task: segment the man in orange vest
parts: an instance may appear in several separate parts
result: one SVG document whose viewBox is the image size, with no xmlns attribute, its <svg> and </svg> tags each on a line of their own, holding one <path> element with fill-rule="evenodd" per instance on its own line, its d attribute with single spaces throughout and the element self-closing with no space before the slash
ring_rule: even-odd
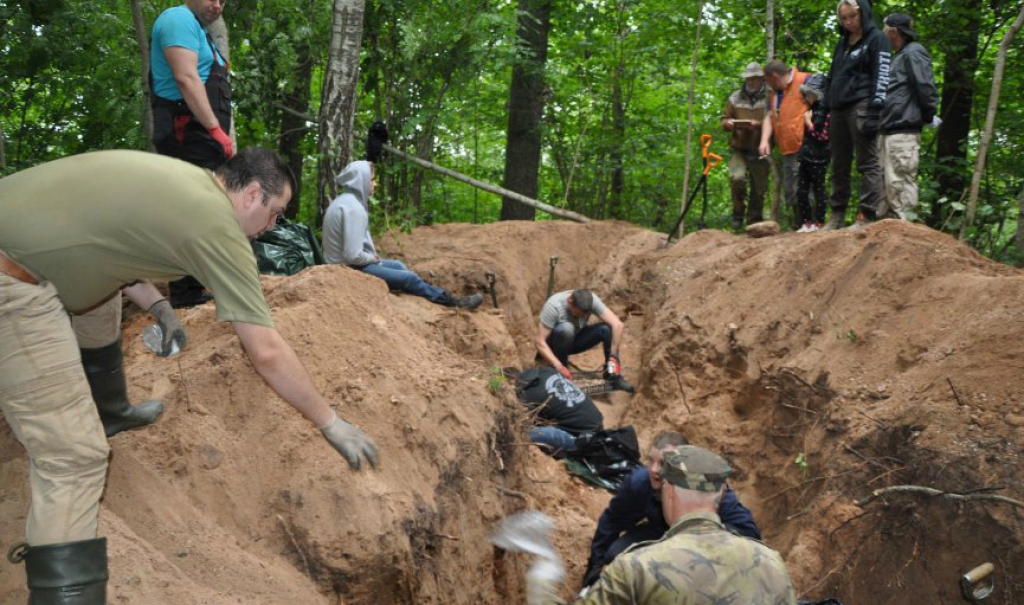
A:
<svg viewBox="0 0 1024 605">
<path fill-rule="evenodd" d="M 772 91 L 768 100 L 768 112 L 763 123 L 759 153 L 763 156 L 769 155 L 771 151 L 770 142 L 773 136 L 782 155 L 783 185 L 785 204 L 796 211 L 797 189 L 799 169 L 799 153 L 804 137 L 804 117 L 809 108 L 799 90 L 809 74 L 788 66 L 782 60 L 771 60 L 764 67 L 764 79 Z"/>
</svg>

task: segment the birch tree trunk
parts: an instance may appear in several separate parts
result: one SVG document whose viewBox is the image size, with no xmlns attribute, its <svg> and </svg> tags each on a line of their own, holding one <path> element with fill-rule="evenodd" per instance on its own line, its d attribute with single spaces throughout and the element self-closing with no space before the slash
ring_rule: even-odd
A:
<svg viewBox="0 0 1024 605">
<path fill-rule="evenodd" d="M 991 140 L 1008 50 L 1013 39 L 1024 24 L 1024 8 L 1022 8 L 1018 16 L 1005 35 L 999 47 L 993 77 L 992 87 L 987 110 L 985 124 L 978 151 L 968 199 L 965 219 L 961 225 L 959 236 L 960 242 L 965 240 L 967 231 L 974 220 L 977 208 L 981 177 L 983 172 L 989 144 Z"/>
<path fill-rule="evenodd" d="M 683 188 L 680 209 L 680 215 L 685 208 L 689 192 L 690 170 L 692 151 L 692 143 L 695 85 L 700 46 L 700 28 L 702 20 L 704 1 L 700 0 L 698 4 L 698 11 L 695 30 L 694 49 L 691 65 L 691 70 L 688 94 L 688 111 L 686 145 L 686 156 L 684 167 L 684 175 Z M 685 222 L 680 222 L 677 234 L 668 234 L 671 236 L 680 234 L 685 231 Z"/>
<path fill-rule="evenodd" d="M 359 59 L 363 30 L 364 0 L 334 0 L 331 36 L 327 68 L 324 75 L 319 119 L 318 216 L 317 224 L 322 222 L 324 211 L 338 191 L 334 179 L 349 162 L 353 145 L 353 126 L 359 71 Z"/>
<path fill-rule="evenodd" d="M 766 42 L 767 46 L 766 53 L 767 60 L 771 60 L 775 58 L 775 40 L 774 7 L 774 0 L 766 0 Z"/>
<path fill-rule="evenodd" d="M 142 12 L 140 0 L 131 0 L 131 11 L 136 37 L 136 41 L 139 49 L 140 65 L 140 81 L 144 105 L 142 119 L 143 130 L 147 141 L 149 151 L 155 152 L 155 147 L 152 140 L 153 118 L 151 103 L 151 92 L 149 84 L 150 56 L 147 31 Z M 2 155 L 2 136 L 0 136 L 0 156 Z M 0 167 L 3 163 L 1 156 L 0 158 Z"/>
</svg>

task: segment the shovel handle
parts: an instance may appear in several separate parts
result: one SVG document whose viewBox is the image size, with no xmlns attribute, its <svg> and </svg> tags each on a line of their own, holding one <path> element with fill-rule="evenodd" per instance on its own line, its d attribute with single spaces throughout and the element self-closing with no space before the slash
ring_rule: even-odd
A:
<svg viewBox="0 0 1024 605">
<path fill-rule="evenodd" d="M 990 561 L 976 567 L 964 574 L 961 578 L 961 586 L 963 594 L 966 599 L 975 603 L 979 603 L 988 597 L 992 592 L 994 588 L 994 582 L 991 576 L 994 571 L 994 566 Z"/>
</svg>

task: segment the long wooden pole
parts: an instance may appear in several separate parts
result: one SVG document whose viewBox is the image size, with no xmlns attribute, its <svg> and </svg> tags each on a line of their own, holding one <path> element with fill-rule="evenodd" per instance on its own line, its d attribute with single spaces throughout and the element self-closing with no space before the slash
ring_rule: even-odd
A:
<svg viewBox="0 0 1024 605">
<path fill-rule="evenodd" d="M 442 167 L 420 158 L 406 153 L 388 144 L 384 144 L 383 149 L 396 156 L 425 168 L 453 178 L 485 191 L 513 199 L 518 202 L 546 212 L 552 215 L 582 223 L 590 222 L 588 218 L 580 214 L 549 205 L 501 187 L 478 181 L 455 171 Z"/>
</svg>

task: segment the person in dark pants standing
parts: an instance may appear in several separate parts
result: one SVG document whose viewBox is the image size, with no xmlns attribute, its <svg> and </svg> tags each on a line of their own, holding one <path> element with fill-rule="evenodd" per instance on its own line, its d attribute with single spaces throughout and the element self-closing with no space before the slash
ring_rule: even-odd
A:
<svg viewBox="0 0 1024 605">
<path fill-rule="evenodd" d="M 830 201 L 832 215 L 824 230 L 838 229 L 845 226 L 845 215 L 851 192 L 851 169 L 855 155 L 860 181 L 859 210 L 854 227 L 861 228 L 884 212 L 883 178 L 876 139 L 879 128 L 880 114 L 884 106 L 889 79 L 891 43 L 874 23 L 870 2 L 866 0 L 841 0 L 837 7 L 842 33 L 834 51 L 830 69 L 826 100 L 831 116 L 832 195 Z"/>
<path fill-rule="evenodd" d="M 231 127 L 231 88 L 227 62 L 206 28 L 221 16 L 225 0 L 186 0 L 185 4 L 165 10 L 154 23 L 151 44 L 150 67 L 151 100 L 153 112 L 153 141 L 158 153 L 176 158 L 210 170 L 215 169 L 234 154 L 233 141 L 227 133 Z M 194 306 L 211 298 L 203 292 L 203 286 L 193 277 L 187 276 L 168 285 L 172 307 Z"/>
<path fill-rule="evenodd" d="M 805 115 L 805 133 L 800 152 L 800 165 L 798 179 L 798 206 L 803 226 L 797 231 L 804 233 L 813 232 L 823 227 L 826 211 L 825 182 L 830 159 L 829 128 L 830 115 L 824 105 L 824 76 L 813 75 L 799 88 L 810 108 Z M 815 200 L 813 210 L 810 203 L 810 196 L 812 192 Z"/>
</svg>

